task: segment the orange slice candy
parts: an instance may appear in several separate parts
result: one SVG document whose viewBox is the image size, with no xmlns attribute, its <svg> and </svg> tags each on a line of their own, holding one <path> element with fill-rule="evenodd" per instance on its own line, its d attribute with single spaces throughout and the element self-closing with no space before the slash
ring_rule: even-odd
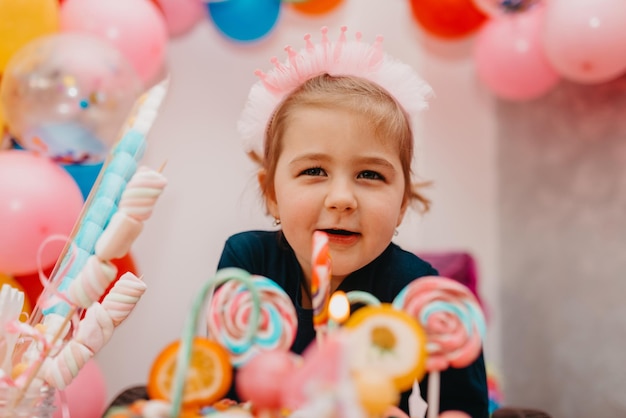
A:
<svg viewBox="0 0 626 418">
<path fill-rule="evenodd" d="M 182 408 L 187 410 L 208 406 L 221 399 L 229 390 L 232 380 L 232 367 L 226 350 L 216 342 L 200 337 L 195 337 L 192 344 L 191 356 L 184 389 L 182 403 Z M 181 341 L 175 341 L 166 347 L 156 358 L 150 371 L 147 389 L 148 394 L 151 399 L 158 399 L 172 402 L 171 395 L 176 367 L 177 356 L 181 345 Z"/>
</svg>

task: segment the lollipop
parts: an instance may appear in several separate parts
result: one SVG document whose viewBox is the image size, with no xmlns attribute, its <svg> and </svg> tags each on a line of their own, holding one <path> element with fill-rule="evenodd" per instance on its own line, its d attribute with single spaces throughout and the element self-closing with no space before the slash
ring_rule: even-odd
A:
<svg viewBox="0 0 626 418">
<path fill-rule="evenodd" d="M 482 341 L 486 332 L 486 328 L 484 316 L 477 300 L 467 287 L 452 279 L 441 277 L 431 276 L 421 278 L 412 282 L 403 289 L 393 301 L 393 306 L 397 309 L 403 310 L 416 319 L 423 325 L 428 336 L 428 352 L 427 369 L 431 371 L 436 370 L 441 371 L 446 369 L 450 366 L 460 368 L 470 365 L 479 355 L 482 347 Z"/>
<path fill-rule="evenodd" d="M 469 365 L 479 356 L 486 331 L 484 316 L 477 300 L 467 287 L 452 279 L 435 276 L 428 276 L 415 280 L 407 285 L 396 297 L 393 302 L 393 306 L 397 309 L 401 309 L 420 322 L 425 329 L 428 339 L 428 357 L 426 368 L 430 372 L 428 398 L 429 408 L 428 413 L 429 417 L 435 417 L 438 412 L 439 384 L 439 372 L 451 366 L 457 368 L 465 367 Z"/>
<path fill-rule="evenodd" d="M 214 294 L 207 316 L 207 325 L 210 337 L 221 343 L 230 353 L 232 362 L 236 367 L 244 364 L 261 350 L 283 349 L 287 350 L 291 347 L 297 331 L 297 318 L 294 306 L 286 293 L 273 281 L 261 276 L 252 276 L 251 281 L 260 296 L 260 316 L 258 329 L 252 338 L 248 338 L 251 314 L 253 310 L 253 302 L 251 293 L 246 284 L 235 280 L 227 281 Z"/>
</svg>

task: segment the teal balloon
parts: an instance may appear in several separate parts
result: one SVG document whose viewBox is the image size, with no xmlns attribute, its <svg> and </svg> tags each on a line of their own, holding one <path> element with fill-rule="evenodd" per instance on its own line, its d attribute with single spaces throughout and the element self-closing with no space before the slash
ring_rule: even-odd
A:
<svg viewBox="0 0 626 418">
<path fill-rule="evenodd" d="M 209 14 L 220 32 L 227 37 L 233 40 L 244 42 L 249 42 L 259 40 L 269 33 L 276 23 L 280 13 L 281 0 L 222 0 L 224 1 L 210 2 L 207 3 Z"/>
<path fill-rule="evenodd" d="M 98 163 L 94 164 L 60 164 L 73 178 L 78 185 L 85 200 L 87 198 L 98 176 L 103 165 L 103 163 Z"/>
</svg>

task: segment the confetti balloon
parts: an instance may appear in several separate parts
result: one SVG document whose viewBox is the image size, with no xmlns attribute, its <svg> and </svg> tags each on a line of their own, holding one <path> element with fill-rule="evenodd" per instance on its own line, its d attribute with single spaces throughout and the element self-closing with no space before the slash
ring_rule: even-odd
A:
<svg viewBox="0 0 626 418">
<path fill-rule="evenodd" d="M 107 42 L 86 34 L 70 33 L 60 33 L 39 38 L 26 46 L 12 57 L 2 78 L 0 92 L 6 120 L 9 130 L 21 147 L 44 154 L 61 163 L 95 163 L 103 161 L 116 139 L 120 129 L 135 100 L 141 92 L 141 83 L 132 67 L 120 52 Z"/>
</svg>

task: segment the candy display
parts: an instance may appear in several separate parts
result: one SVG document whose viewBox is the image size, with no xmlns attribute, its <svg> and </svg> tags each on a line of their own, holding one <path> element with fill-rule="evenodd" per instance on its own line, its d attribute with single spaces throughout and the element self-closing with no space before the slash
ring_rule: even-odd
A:
<svg viewBox="0 0 626 418">
<path fill-rule="evenodd" d="M 369 293 L 360 291 L 336 292 L 328 298 L 313 298 L 314 317 L 318 313 L 318 329 L 325 334 L 300 355 L 289 351 L 298 327 L 296 311 L 289 297 L 271 278 L 253 275 L 239 268 L 224 268 L 205 283 L 195 298 L 181 337 L 164 348 L 153 363 L 148 378 L 147 390 L 149 399 L 139 400 L 125 407 L 112 408 L 107 418 L 156 417 L 240 417 L 341 418 L 407 417 L 397 406 L 401 392 L 413 390 L 408 402 L 412 418 L 438 414 L 438 402 L 432 398 L 431 393 L 438 395 L 438 387 L 429 387 L 429 403 L 422 399 L 418 383 L 428 370 L 431 380 L 438 381 L 438 373 L 445 367 L 461 367 L 480 353 L 484 325 L 479 305 L 467 288 L 451 279 L 431 277 L 417 279 L 404 288 L 391 303 L 384 303 Z M 323 295 L 330 286 L 330 256 L 325 233 L 320 233 L 314 238 L 312 260 L 313 294 Z M 205 315 L 207 336 L 197 335 L 199 319 Z M 241 403 L 224 398 L 233 384 Z"/>
</svg>

